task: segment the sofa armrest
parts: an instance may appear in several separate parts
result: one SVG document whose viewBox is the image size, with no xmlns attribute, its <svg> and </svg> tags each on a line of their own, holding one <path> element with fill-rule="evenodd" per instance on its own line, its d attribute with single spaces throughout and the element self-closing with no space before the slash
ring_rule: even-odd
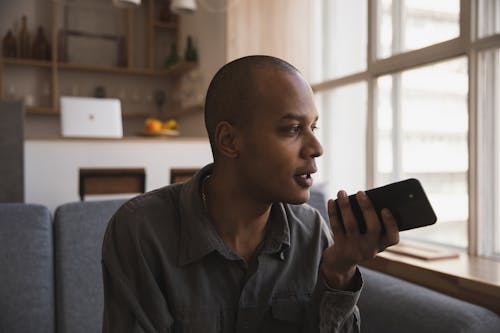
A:
<svg viewBox="0 0 500 333">
<path fill-rule="evenodd" d="M 487 309 L 446 295 L 388 275 L 365 268 L 361 268 L 365 284 L 358 303 L 361 315 L 362 332 L 405 332 L 409 333 L 426 332 L 499 332 L 500 326 L 500 316 Z"/>
</svg>

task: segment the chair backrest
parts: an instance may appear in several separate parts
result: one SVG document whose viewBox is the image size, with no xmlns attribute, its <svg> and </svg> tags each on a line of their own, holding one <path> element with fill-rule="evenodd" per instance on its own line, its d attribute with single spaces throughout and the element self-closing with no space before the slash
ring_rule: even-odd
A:
<svg viewBox="0 0 500 333">
<path fill-rule="evenodd" d="M 0 101 L 0 195 L 0 202 L 24 202 L 24 109 L 22 101 Z"/>
<path fill-rule="evenodd" d="M 54 279 L 52 226 L 50 212 L 46 207 L 39 205 L 12 203 L 2 203 L 0 209 L 0 332 L 19 333 L 32 332 L 53 333 L 55 329 Z"/>
<path fill-rule="evenodd" d="M 328 222 L 327 203 L 327 198 L 325 193 L 326 185 L 324 184 L 321 184 L 313 186 L 310 192 L 310 198 L 308 202 L 307 203 L 318 210 L 323 218 Z"/>
<path fill-rule="evenodd" d="M 126 200 L 107 200 L 103 201 L 80 202 L 65 204 L 56 209 L 54 223 L 56 300 L 56 317 L 58 333 L 100 332 L 102 324 L 103 300 L 103 291 L 101 261 L 101 249 L 103 236 L 109 220 L 119 207 L 123 204 Z"/>
</svg>

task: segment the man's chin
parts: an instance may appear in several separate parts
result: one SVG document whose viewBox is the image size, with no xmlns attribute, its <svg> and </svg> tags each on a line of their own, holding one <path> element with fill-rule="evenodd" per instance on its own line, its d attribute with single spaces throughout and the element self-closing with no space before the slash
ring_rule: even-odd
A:
<svg viewBox="0 0 500 333">
<path fill-rule="evenodd" d="M 299 205 L 307 202 L 310 198 L 310 191 L 308 190 L 304 190 L 302 193 L 294 195 L 290 195 L 284 200 L 282 200 L 283 202 L 284 203 L 296 205 Z"/>
</svg>

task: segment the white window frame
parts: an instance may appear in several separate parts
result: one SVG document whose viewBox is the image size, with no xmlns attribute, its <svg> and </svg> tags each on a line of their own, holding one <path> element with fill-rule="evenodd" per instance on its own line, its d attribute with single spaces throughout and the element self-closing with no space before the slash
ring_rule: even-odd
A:
<svg viewBox="0 0 500 333">
<path fill-rule="evenodd" d="M 489 207 L 494 207 L 493 197 L 487 192 L 488 179 L 480 166 L 494 161 L 485 154 L 481 154 L 478 144 L 481 140 L 480 131 L 481 122 L 478 113 L 478 84 L 477 80 L 478 70 L 478 53 L 488 49 L 500 47 L 500 34 L 478 39 L 478 23 L 476 19 L 479 0 L 460 0 L 460 35 L 456 38 L 416 50 L 412 50 L 381 59 L 377 59 L 377 1 L 367 0 L 368 9 L 367 70 L 349 75 L 317 83 L 311 86 L 316 93 L 363 81 L 367 83 L 368 91 L 366 147 L 366 185 L 372 188 L 375 184 L 376 162 L 376 121 L 375 117 L 376 93 L 376 81 L 378 77 L 403 71 L 462 56 L 468 57 L 468 75 L 469 83 L 468 106 L 469 121 L 468 144 L 469 159 L 468 182 L 469 206 L 468 233 L 468 254 L 475 255 L 495 256 L 492 252 L 494 247 L 492 237 L 486 237 L 484 230 L 491 228 L 494 214 Z"/>
</svg>

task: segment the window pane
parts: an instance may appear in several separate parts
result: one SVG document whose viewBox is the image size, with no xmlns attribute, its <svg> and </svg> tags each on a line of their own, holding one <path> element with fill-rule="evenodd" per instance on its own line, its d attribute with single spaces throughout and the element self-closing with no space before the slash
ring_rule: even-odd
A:
<svg viewBox="0 0 500 333">
<path fill-rule="evenodd" d="M 497 0 L 478 0 L 478 37 L 480 38 L 500 33 L 500 2 Z"/>
<path fill-rule="evenodd" d="M 312 64 L 312 81 L 317 82 L 359 72 L 365 70 L 367 61 L 366 53 L 367 45 L 367 4 L 366 0 L 322 0 L 313 8 L 320 20 L 313 20 L 315 25 L 314 30 L 319 39 L 314 41 L 314 46 Z"/>
<path fill-rule="evenodd" d="M 417 238 L 422 240 L 463 247 L 467 247 L 468 191 L 467 181 L 468 167 L 468 147 L 467 143 L 468 125 L 467 96 L 468 92 L 467 63 L 465 58 L 457 59 L 379 78 L 377 82 L 377 126 L 376 130 L 377 146 L 376 181 L 377 185 L 412 177 L 420 180 L 435 210 L 438 220 L 435 225 L 405 232 L 403 236 Z"/>
<path fill-rule="evenodd" d="M 498 204 L 500 199 L 500 97 L 498 93 L 500 89 L 500 48 L 484 51 L 479 54 L 478 81 L 478 163 L 480 167 L 478 178 L 478 220 L 480 255 L 495 255 L 500 256 L 500 209 Z"/>
<path fill-rule="evenodd" d="M 378 29 L 377 58 L 384 58 L 407 51 L 422 48 L 434 44 L 458 37 L 459 35 L 459 22 L 460 0 L 378 0 Z"/>
<path fill-rule="evenodd" d="M 366 188 L 366 125 L 367 103 L 367 87 L 365 81 L 322 92 L 317 94 L 319 117 L 320 138 L 324 148 L 322 178 L 328 182 L 328 191 L 334 197 L 339 189 L 343 189 L 350 193 Z"/>
</svg>

